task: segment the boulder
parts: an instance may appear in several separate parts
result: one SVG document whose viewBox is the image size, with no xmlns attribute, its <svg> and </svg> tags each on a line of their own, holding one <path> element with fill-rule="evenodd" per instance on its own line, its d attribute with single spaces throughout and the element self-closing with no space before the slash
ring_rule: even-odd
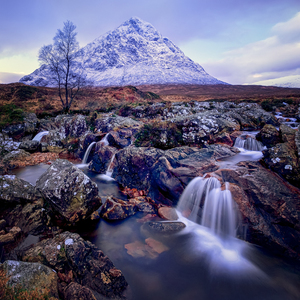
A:
<svg viewBox="0 0 300 300">
<path fill-rule="evenodd" d="M 10 137 L 6 134 L 0 132 L 0 152 L 2 155 L 8 152 L 11 152 L 16 150 L 19 148 L 20 142 L 16 142 Z"/>
<path fill-rule="evenodd" d="M 137 211 L 137 210 L 134 205 L 125 201 L 112 197 L 108 197 L 107 199 L 101 208 L 101 216 L 103 219 L 110 220 L 121 220 L 127 218 L 132 215 L 134 215 Z"/>
<path fill-rule="evenodd" d="M 269 148 L 275 146 L 276 144 L 281 142 L 280 134 L 279 131 L 272 125 L 268 124 L 264 126 L 256 136 L 256 139 L 260 141 L 266 146 Z"/>
<path fill-rule="evenodd" d="M 278 143 L 273 147 L 263 151 L 263 156 L 264 154 L 263 160 L 266 165 L 272 170 L 277 173 L 291 183 L 300 188 L 300 172 L 299 159 L 296 153 L 295 149 L 290 143 L 286 142 L 287 143 Z"/>
<path fill-rule="evenodd" d="M 238 205 L 244 225 L 248 226 L 248 230 L 245 236 L 247 241 L 258 244 L 270 249 L 275 252 L 299 259 L 300 247 L 299 241 L 300 235 L 300 190 L 292 186 L 282 179 L 277 175 L 261 166 L 258 162 L 241 162 L 233 169 L 221 169 L 214 173 L 225 181 L 230 183 L 230 188 L 234 200 Z"/>
<path fill-rule="evenodd" d="M 2 207 L 9 205 L 14 205 L 22 203 L 31 203 L 35 201 L 40 200 L 42 197 L 41 193 L 33 186 L 29 183 L 22 179 L 18 178 L 14 175 L 4 175 L 0 177 L 0 203 Z"/>
<path fill-rule="evenodd" d="M 67 160 L 61 160 L 59 159 L 54 162 L 42 176 L 37 180 L 36 187 L 40 190 L 48 204 L 49 204 L 54 214 L 59 216 L 62 220 L 72 224 L 85 219 L 93 212 L 98 209 L 101 204 L 101 200 L 98 194 L 97 184 L 92 181 L 78 168 Z"/>
<path fill-rule="evenodd" d="M 20 227 L 24 234 L 38 234 L 44 231 L 46 227 L 47 219 L 46 214 L 45 216 L 44 201 L 42 195 L 36 188 L 29 183 L 12 175 L 0 176 L 0 203 L 1 207 L 0 218 L 3 218 L 6 222 L 6 226 L 12 227 L 15 226 Z"/>
<path fill-rule="evenodd" d="M 40 150 L 40 142 L 35 140 L 31 140 L 22 142 L 21 143 L 19 146 L 19 149 L 22 149 L 28 152 L 35 152 L 39 150 Z"/>
<path fill-rule="evenodd" d="M 92 291 L 88 288 L 77 283 L 73 282 L 71 282 L 64 290 L 63 294 L 64 296 L 64 300 L 97 300 Z"/>
<path fill-rule="evenodd" d="M 288 143 L 289 144 L 293 147 L 295 147 L 295 140 L 296 130 L 284 124 L 281 124 L 279 130 L 281 138 L 281 139 L 284 143 Z"/>
<path fill-rule="evenodd" d="M 107 139 L 108 141 L 110 146 L 114 147 L 118 149 L 122 149 L 130 145 L 131 143 L 130 139 L 126 138 L 121 138 L 120 134 L 119 133 L 115 131 L 112 131 L 108 134 Z"/>
<path fill-rule="evenodd" d="M 115 298 L 124 298 L 124 293 L 128 285 L 121 271 L 116 268 L 106 255 L 93 244 L 84 240 L 76 233 L 65 232 L 57 235 L 53 238 L 44 240 L 38 243 L 32 248 L 28 250 L 24 253 L 23 260 L 31 262 L 41 262 L 53 269 L 58 273 L 67 275 L 65 276 L 60 275 L 60 280 L 70 278 L 69 273 L 72 272 L 73 281 L 91 290 L 95 296 L 98 292 L 102 297 Z M 89 292 L 85 288 L 85 294 Z"/>
<path fill-rule="evenodd" d="M 186 226 L 184 223 L 176 221 L 164 222 L 155 221 L 151 221 L 143 224 L 143 230 L 147 230 L 148 232 L 164 234 L 169 234 L 176 233 L 184 229 Z"/>
<path fill-rule="evenodd" d="M 55 271 L 48 267 L 40 263 L 33 263 L 18 261 L 8 260 L 1 264 L 0 268 L 4 270 L 8 279 L 7 284 L 12 287 L 20 287 L 25 290 L 36 290 L 39 294 L 43 294 L 57 298 L 58 298 L 57 280 L 57 276 Z"/>
<path fill-rule="evenodd" d="M 117 151 L 115 148 L 109 146 L 105 146 L 101 143 L 103 142 L 98 142 L 95 147 L 95 151 L 91 161 L 90 161 L 88 169 L 92 171 L 101 174 L 105 174 L 108 169 L 110 163 L 112 158 Z"/>
<path fill-rule="evenodd" d="M 129 129 L 132 131 L 133 135 L 143 124 L 142 122 L 136 121 L 131 118 L 127 117 L 115 116 L 117 117 L 110 117 L 100 118 L 95 121 L 95 128 L 98 132 L 102 132 L 106 133 L 116 129 Z"/>
</svg>

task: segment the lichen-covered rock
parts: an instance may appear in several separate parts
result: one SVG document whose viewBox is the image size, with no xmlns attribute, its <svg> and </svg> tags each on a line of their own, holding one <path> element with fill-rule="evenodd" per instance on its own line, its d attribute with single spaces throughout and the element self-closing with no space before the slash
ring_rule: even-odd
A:
<svg viewBox="0 0 300 300">
<path fill-rule="evenodd" d="M 133 120 L 132 118 L 126 117 L 117 116 L 115 117 L 109 117 L 97 119 L 95 127 L 98 132 L 109 132 L 115 129 L 125 129 L 123 128 L 129 129 L 134 133 L 136 132 L 143 123 L 138 121 Z"/>
<path fill-rule="evenodd" d="M 280 134 L 279 132 L 273 125 L 267 124 L 261 130 L 256 136 L 256 139 L 260 141 L 266 146 L 269 148 L 275 146 L 276 144 L 281 142 Z"/>
<path fill-rule="evenodd" d="M 101 216 L 103 219 L 110 220 L 121 220 L 127 218 L 132 215 L 134 215 L 137 211 L 136 207 L 132 204 L 127 201 L 122 200 L 114 198 L 115 197 L 108 197 L 107 199 L 101 208 Z"/>
<path fill-rule="evenodd" d="M 126 138 L 122 138 L 118 132 L 113 131 L 108 134 L 107 139 L 109 143 L 109 145 L 117 148 L 118 149 L 122 149 L 130 145 L 131 143 L 130 139 Z"/>
<path fill-rule="evenodd" d="M 64 233 L 57 235 L 52 239 L 46 239 L 36 244 L 35 246 L 24 253 L 23 260 L 33 262 L 42 262 L 60 274 L 69 274 L 71 270 L 75 282 L 90 289 L 90 290 L 109 298 L 124 298 L 124 293 L 128 284 L 127 283 L 121 271 L 116 268 L 106 255 L 93 244 L 84 240 L 77 233 L 64 232 Z M 59 277 L 63 279 L 64 275 Z M 67 279 L 69 276 L 65 276 Z"/>
<path fill-rule="evenodd" d="M 295 186 L 300 187 L 300 172 L 299 159 L 296 153 L 295 148 L 288 143 L 278 143 L 273 147 L 263 151 L 263 160 L 268 167 L 272 170 L 280 175 L 288 181 L 295 185 Z"/>
<path fill-rule="evenodd" d="M 300 126 L 299 124 L 298 129 L 295 134 L 295 138 L 296 150 L 298 154 L 298 157 L 300 157 Z"/>
<path fill-rule="evenodd" d="M 41 177 L 37 181 L 36 186 L 41 192 L 46 200 L 49 204 L 53 212 L 65 221 L 69 223 L 75 223 L 86 218 L 101 205 L 101 200 L 98 194 L 97 184 L 92 181 L 79 169 L 69 161 L 60 159 L 55 161 Z"/>
<path fill-rule="evenodd" d="M 104 146 L 103 147 L 102 142 L 98 142 L 95 147 L 95 151 L 91 161 L 90 161 L 88 169 L 92 171 L 98 173 L 105 174 L 108 169 L 109 166 L 112 158 L 117 151 L 115 148 L 108 146 Z"/>
<path fill-rule="evenodd" d="M 40 142 L 35 140 L 31 140 L 22 142 L 21 143 L 19 146 L 19 149 L 22 149 L 29 152 L 34 152 L 39 150 L 40 146 Z"/>
<path fill-rule="evenodd" d="M 0 203 L 2 206 L 11 204 L 12 203 L 18 204 L 21 203 L 28 203 L 36 201 L 42 198 L 41 194 L 36 188 L 26 181 L 16 177 L 15 175 L 4 175 L 0 177 Z"/>
<path fill-rule="evenodd" d="M 39 234 L 46 228 L 47 218 L 45 214 L 44 201 L 41 193 L 33 186 L 29 183 L 12 175 L 5 175 L 0 177 L 0 207 L 1 205 L 0 217 L 6 221 L 7 226 L 11 227 L 16 226 L 20 227 L 24 234 Z"/>
<path fill-rule="evenodd" d="M 257 162 L 240 162 L 235 169 L 221 169 L 214 173 L 218 175 L 225 181 L 230 183 L 229 188 L 242 216 L 243 222 L 248 228 L 246 238 L 249 242 L 258 244 L 268 248 L 275 252 L 294 257 L 299 259 L 300 247 L 299 241 L 300 237 L 300 190 L 291 185 L 274 173 L 264 168 Z"/>
<path fill-rule="evenodd" d="M 12 287 L 20 287 L 26 290 L 32 290 L 36 289 L 38 293 L 52 296 L 58 298 L 57 280 L 57 276 L 55 271 L 48 267 L 40 263 L 33 263 L 18 261 L 7 260 L 2 265 L 1 263 L 0 268 L 4 270 L 8 279 L 7 284 Z"/>
</svg>

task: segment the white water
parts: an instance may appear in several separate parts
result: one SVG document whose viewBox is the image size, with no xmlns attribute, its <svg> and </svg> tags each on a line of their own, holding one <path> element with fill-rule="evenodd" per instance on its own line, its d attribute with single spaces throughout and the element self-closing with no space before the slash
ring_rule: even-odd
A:
<svg viewBox="0 0 300 300">
<path fill-rule="evenodd" d="M 113 154 L 113 155 L 108 166 L 107 170 L 105 175 L 109 176 L 110 178 L 113 172 L 113 163 L 115 158 L 115 154 Z"/>
<path fill-rule="evenodd" d="M 92 148 L 96 143 L 97 142 L 92 142 L 87 149 L 85 153 L 84 157 L 82 161 L 82 164 L 87 164 L 87 162 L 90 152 Z"/>
<path fill-rule="evenodd" d="M 31 140 L 39 141 L 40 142 L 43 136 L 50 134 L 49 133 L 49 131 L 42 131 L 44 132 L 40 132 Z"/>
<path fill-rule="evenodd" d="M 220 236 L 226 236 L 235 237 L 236 233 L 236 214 L 232 197 L 227 185 L 225 190 L 221 190 L 221 184 L 216 178 L 212 177 L 208 178 L 198 177 L 192 180 L 185 189 L 180 198 L 177 208 L 180 212 L 190 220 L 209 228 L 213 234 Z"/>
<path fill-rule="evenodd" d="M 109 144 L 108 139 L 107 138 L 109 133 L 108 133 L 101 139 L 100 143 L 104 146 L 108 146 Z"/>
<path fill-rule="evenodd" d="M 234 147 L 241 148 L 245 149 L 243 150 L 256 151 L 262 151 L 264 148 L 263 144 L 259 141 L 252 137 L 247 137 L 246 139 L 240 138 L 242 137 L 237 137 L 235 141 Z"/>
<path fill-rule="evenodd" d="M 281 112 L 277 112 L 275 115 L 276 118 L 281 120 L 281 123 L 286 125 L 294 129 L 296 129 L 299 125 L 299 123 L 298 123 L 296 118 L 291 118 L 293 117 L 289 118 L 283 117 Z"/>
</svg>

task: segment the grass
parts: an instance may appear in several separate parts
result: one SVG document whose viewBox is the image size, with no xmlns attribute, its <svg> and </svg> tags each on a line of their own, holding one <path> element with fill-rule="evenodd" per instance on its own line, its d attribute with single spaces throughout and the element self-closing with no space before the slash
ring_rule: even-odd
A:
<svg viewBox="0 0 300 300">
<path fill-rule="evenodd" d="M 7 125 L 16 123 L 21 122 L 23 121 L 24 115 L 23 110 L 20 108 L 16 107 L 16 105 L 12 104 L 5 104 L 1 106 L 0 107 L 0 128 L 2 128 L 6 126 Z"/>
</svg>

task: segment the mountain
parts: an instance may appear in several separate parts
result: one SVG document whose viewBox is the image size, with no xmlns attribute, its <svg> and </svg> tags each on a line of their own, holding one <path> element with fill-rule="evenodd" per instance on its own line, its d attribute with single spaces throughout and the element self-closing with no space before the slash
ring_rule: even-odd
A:
<svg viewBox="0 0 300 300">
<path fill-rule="evenodd" d="M 300 88 L 300 75 L 292 75 L 290 76 L 286 76 L 274 79 L 259 81 L 251 84 L 258 85 L 273 86 L 291 88 Z"/>
<path fill-rule="evenodd" d="M 227 84 L 209 75 L 199 64 L 194 62 L 189 58 L 175 45 L 168 39 L 164 37 L 149 23 L 143 21 L 137 17 L 133 17 L 114 30 L 107 33 L 94 40 L 79 51 L 79 59 L 83 64 L 86 73 L 88 78 L 93 80 L 95 86 L 119 86 L 132 85 L 155 84 L 198 84 L 202 85 L 221 84 Z M 37 85 L 48 86 L 46 77 L 42 77 L 41 70 L 47 68 L 43 66 L 29 75 L 22 77 L 20 82 L 30 85 Z"/>
</svg>

